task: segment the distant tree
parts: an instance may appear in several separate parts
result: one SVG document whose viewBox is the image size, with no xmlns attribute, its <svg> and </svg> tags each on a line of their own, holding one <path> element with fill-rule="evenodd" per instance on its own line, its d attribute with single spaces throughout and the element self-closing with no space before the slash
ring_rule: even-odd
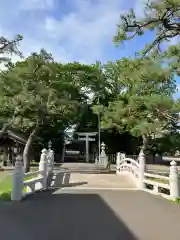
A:
<svg viewBox="0 0 180 240">
<path fill-rule="evenodd" d="M 142 137 L 143 141 L 142 147 L 143 151 L 147 149 L 148 142 L 152 137 L 163 133 L 163 131 L 167 129 L 171 123 L 178 120 L 179 116 L 174 115 L 179 109 L 179 105 L 173 100 L 172 96 L 175 91 L 176 87 L 171 71 L 167 68 L 162 68 L 160 63 L 148 58 L 140 59 L 127 59 L 125 58 L 114 63 L 110 63 L 110 67 L 114 69 L 111 80 L 115 78 L 119 86 L 119 93 L 114 100 L 109 102 L 108 106 L 98 105 L 93 108 L 96 113 L 100 112 L 102 116 L 102 127 L 107 128 L 115 128 L 122 132 L 126 131 L 132 134 L 133 136 Z M 108 65 L 107 71 L 109 71 L 109 67 Z"/>
<path fill-rule="evenodd" d="M 21 57 L 22 57 L 22 53 L 21 53 L 18 48 L 19 42 L 24 38 L 20 35 L 17 35 L 13 40 L 9 40 L 6 38 L 2 36 L 0 38 L 0 64 L 4 63 L 5 65 L 11 60 L 10 56 L 13 54 L 17 55 Z M 9 126 L 9 124 L 4 124 L 3 127 L 0 132 L 0 137 L 4 134 Z M 1 71 L 2 72 L 3 72 L 2 68 Z"/>
<path fill-rule="evenodd" d="M 44 128 L 52 129 L 51 134 L 54 129 L 64 129 L 69 125 L 76 123 L 81 115 L 83 110 L 89 99 L 87 91 L 93 90 L 97 92 L 99 79 L 96 75 L 98 72 L 95 66 L 82 65 L 78 63 L 60 64 L 54 61 L 51 55 L 44 50 L 39 53 L 34 53 L 23 61 L 14 64 L 10 63 L 6 66 L 9 68 L 0 75 L 0 105 L 1 103 L 0 115 L 3 121 L 7 123 L 7 128 L 12 125 L 20 128 L 20 129 L 28 134 L 28 139 L 25 146 L 23 156 L 26 171 L 29 171 L 29 152 L 35 139 Z"/>
</svg>

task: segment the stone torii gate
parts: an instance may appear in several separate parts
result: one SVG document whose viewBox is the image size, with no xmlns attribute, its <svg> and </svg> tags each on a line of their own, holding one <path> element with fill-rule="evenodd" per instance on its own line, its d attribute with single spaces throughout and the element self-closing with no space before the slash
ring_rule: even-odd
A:
<svg viewBox="0 0 180 240">
<path fill-rule="evenodd" d="M 78 138 L 79 141 L 85 141 L 86 145 L 86 162 L 89 162 L 89 141 L 95 141 L 95 138 L 92 138 L 92 137 L 97 135 L 99 133 L 97 132 L 82 132 L 80 133 L 80 132 L 76 134 L 81 138 Z"/>
</svg>

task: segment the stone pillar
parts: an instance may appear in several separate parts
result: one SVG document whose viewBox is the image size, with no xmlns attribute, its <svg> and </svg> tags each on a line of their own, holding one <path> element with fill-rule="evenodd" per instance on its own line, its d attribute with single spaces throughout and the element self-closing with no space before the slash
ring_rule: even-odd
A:
<svg viewBox="0 0 180 240">
<path fill-rule="evenodd" d="M 51 139 L 48 143 L 48 151 L 50 151 L 52 147 L 52 143 Z"/>
<path fill-rule="evenodd" d="M 116 162 L 116 173 L 117 175 L 120 171 L 121 155 L 121 153 L 119 152 L 117 153 Z"/>
<path fill-rule="evenodd" d="M 140 154 L 139 155 L 139 189 L 143 190 L 145 185 L 143 181 L 144 181 L 145 166 L 145 155 L 143 151 L 141 150 Z"/>
<path fill-rule="evenodd" d="M 47 189 L 47 175 L 48 171 L 47 170 L 48 164 L 47 159 L 48 161 L 47 157 L 48 151 L 45 149 L 43 149 L 42 152 L 39 165 L 39 171 L 41 171 L 43 172 L 39 175 L 42 176 L 43 176 L 43 181 L 42 186 L 43 184 L 43 189 Z"/>
<path fill-rule="evenodd" d="M 52 150 L 50 150 L 48 156 L 49 156 L 48 161 L 48 168 L 50 169 L 51 167 L 51 171 L 53 169 L 54 165 L 54 151 Z"/>
<path fill-rule="evenodd" d="M 125 153 L 121 153 L 120 156 L 121 161 L 122 160 L 126 158 L 126 154 Z"/>
<path fill-rule="evenodd" d="M 52 150 L 50 150 L 48 154 L 48 160 L 47 175 L 48 175 L 47 178 L 47 186 L 50 186 L 51 184 L 53 171 L 54 163 L 54 151 Z"/>
<path fill-rule="evenodd" d="M 174 160 L 169 164 L 171 165 L 170 168 L 169 182 L 170 186 L 170 195 L 174 201 L 175 200 L 179 197 L 179 182 L 178 171 L 177 164 Z"/>
<path fill-rule="evenodd" d="M 20 155 L 16 157 L 15 167 L 14 172 L 12 176 L 12 185 L 11 200 L 14 201 L 20 201 L 22 199 L 23 195 L 23 187 L 24 175 L 24 171 L 22 163 L 22 158 Z"/>
<path fill-rule="evenodd" d="M 106 143 L 102 142 L 101 147 L 101 156 L 105 156 L 106 155 L 105 150 L 105 144 Z"/>
<path fill-rule="evenodd" d="M 95 164 L 98 164 L 98 156 L 96 156 L 95 159 Z"/>
<path fill-rule="evenodd" d="M 105 143 L 103 142 L 102 141 L 101 148 L 100 163 L 102 165 L 105 167 L 107 167 L 108 161 L 108 157 L 105 152 Z"/>
</svg>

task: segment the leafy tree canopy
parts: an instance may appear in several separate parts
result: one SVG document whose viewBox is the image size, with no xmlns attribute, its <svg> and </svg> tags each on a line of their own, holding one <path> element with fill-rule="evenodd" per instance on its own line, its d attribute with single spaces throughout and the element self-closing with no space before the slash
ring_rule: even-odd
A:
<svg viewBox="0 0 180 240">
<path fill-rule="evenodd" d="M 0 83 L 1 87 L 0 92 L 0 105 L 1 103 L 0 115 L 2 120 L 10 125 L 16 126 L 25 132 L 30 134 L 24 151 L 28 153 L 30 145 L 31 145 L 40 130 L 48 126 L 55 127 L 59 126 L 60 130 L 78 121 L 82 113 L 84 106 L 88 104 L 89 98 L 88 93 L 92 92 L 94 97 L 98 94 L 98 90 L 102 91 L 104 85 L 100 70 L 98 66 L 94 65 L 93 66 L 83 65 L 76 62 L 67 64 L 61 64 L 54 61 L 51 55 L 44 50 L 39 53 L 33 53 L 22 61 L 14 63 L 16 64 L 9 63 L 6 70 L 1 73 L 0 78 Z M 24 155 L 24 159 L 28 158 Z"/>
<path fill-rule="evenodd" d="M 115 127 L 121 132 L 126 131 L 130 132 L 133 136 L 142 136 L 146 138 L 151 137 L 155 134 L 158 134 L 167 129 L 167 126 L 178 119 L 179 116 L 175 114 L 179 109 L 179 104 L 174 102 L 172 96 L 176 89 L 176 86 L 171 72 L 168 68 L 164 68 L 154 60 L 149 58 L 137 59 L 129 59 L 125 58 L 115 63 L 109 63 L 106 72 L 112 67 L 111 73 L 113 73 L 112 78 L 118 83 L 119 89 L 119 93 L 115 99 L 109 102 L 108 106 L 98 105 L 94 107 L 94 112 L 100 112 L 102 116 L 102 127 L 108 128 Z"/>
</svg>

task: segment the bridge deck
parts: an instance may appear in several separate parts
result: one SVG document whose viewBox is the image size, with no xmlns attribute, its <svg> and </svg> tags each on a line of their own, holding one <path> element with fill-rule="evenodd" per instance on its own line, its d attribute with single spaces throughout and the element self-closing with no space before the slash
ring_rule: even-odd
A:
<svg viewBox="0 0 180 240">
<path fill-rule="evenodd" d="M 70 172 L 66 171 L 64 172 L 59 172 L 55 177 L 54 175 L 54 179 L 51 184 L 53 188 L 65 187 L 69 188 L 80 189 L 117 189 L 115 190 L 122 189 L 134 189 L 137 187 L 136 186 L 132 179 L 126 174 L 120 175 L 122 176 L 117 176 L 114 174 L 105 174 L 91 173 L 93 172 L 88 173 L 84 172 L 84 171 L 80 173 L 78 172 Z"/>
<path fill-rule="evenodd" d="M 78 189 L 72 188 L 57 190 L 51 190 L 37 194 L 28 198 L 22 202 L 14 203 L 0 202 L 0 214 L 1 238 L 9 240 L 41 240 L 57 239 L 78 240 L 90 239 L 97 240 L 117 240 L 121 239 L 132 240 L 160 240 L 179 239 L 180 206 L 172 203 L 164 199 L 149 194 L 144 192 L 120 190 L 119 191 Z"/>
<path fill-rule="evenodd" d="M 51 239 L 74 240 L 92 240 L 117 240 L 121 239 L 128 240 L 160 240 L 179 239 L 180 205 L 176 205 L 164 199 L 136 190 L 132 180 L 125 175 L 121 176 L 117 176 L 110 174 L 98 174 L 97 168 L 92 165 L 71 165 L 64 164 L 61 168 L 61 174 L 56 175 L 54 181 L 54 186 L 47 192 L 42 192 L 28 198 L 21 202 L 13 203 L 0 201 L 0 221 L 1 231 L 0 235 L 2 239 L 13 240 L 47 240 Z M 118 191 L 110 191 L 115 188 Z M 60 169 L 56 169 L 57 174 Z M 135 191 L 131 191 L 132 187 Z"/>
</svg>

